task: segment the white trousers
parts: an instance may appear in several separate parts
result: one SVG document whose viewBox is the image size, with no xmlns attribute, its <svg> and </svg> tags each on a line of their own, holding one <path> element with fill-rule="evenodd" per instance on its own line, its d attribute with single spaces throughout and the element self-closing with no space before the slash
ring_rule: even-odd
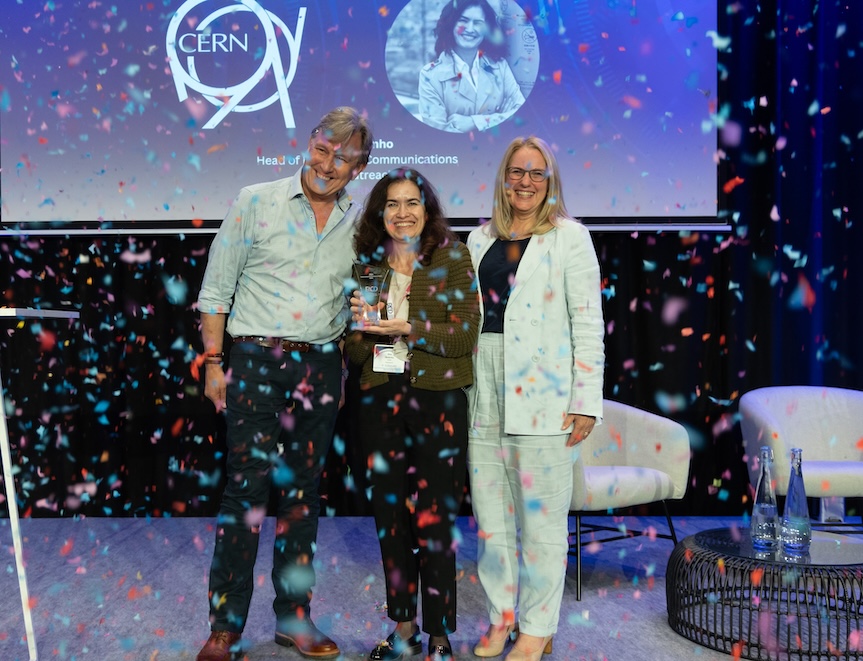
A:
<svg viewBox="0 0 863 661">
<path fill-rule="evenodd" d="M 572 491 L 572 467 L 579 449 L 566 447 L 567 433 L 547 437 L 504 434 L 503 365 L 503 338 L 502 334 L 482 333 L 479 340 L 471 412 L 468 453 L 469 472 L 473 510 L 478 526 L 478 575 L 486 595 L 490 624 L 511 624 L 517 615 L 520 632 L 539 637 L 553 635 L 557 629 L 565 580 L 568 548 L 568 515 Z"/>
</svg>

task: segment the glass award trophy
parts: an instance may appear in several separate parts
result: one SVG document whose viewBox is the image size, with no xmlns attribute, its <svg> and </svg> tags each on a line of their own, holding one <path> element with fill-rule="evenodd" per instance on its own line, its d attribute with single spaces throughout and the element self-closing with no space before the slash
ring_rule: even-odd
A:
<svg viewBox="0 0 863 661">
<path fill-rule="evenodd" d="M 392 274 L 392 270 L 385 265 L 375 265 L 359 262 L 354 262 L 353 269 L 354 278 L 358 284 L 358 289 L 363 301 L 373 309 L 364 310 L 363 322 L 373 325 L 377 325 L 381 318 L 381 312 L 377 305 L 381 300 L 385 300 Z"/>
</svg>

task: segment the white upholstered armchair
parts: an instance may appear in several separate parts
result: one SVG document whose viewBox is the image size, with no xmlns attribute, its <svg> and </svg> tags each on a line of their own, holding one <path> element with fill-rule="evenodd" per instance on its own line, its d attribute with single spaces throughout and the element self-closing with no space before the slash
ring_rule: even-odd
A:
<svg viewBox="0 0 863 661">
<path fill-rule="evenodd" d="M 863 496 L 863 392 L 849 389 L 817 386 L 776 386 L 754 389 L 740 397 L 739 408 L 743 441 L 746 450 L 750 481 L 754 490 L 759 474 L 759 448 L 765 445 L 772 448 L 774 457 L 773 473 L 777 495 L 785 495 L 789 481 L 791 448 L 802 448 L 802 469 L 807 497 L 821 499 L 821 522 L 844 521 L 844 498 Z"/>
<path fill-rule="evenodd" d="M 638 531 L 622 531 L 616 527 L 590 524 L 582 526 L 581 513 L 596 512 L 609 513 L 616 509 L 662 501 L 670 533 L 656 535 L 677 542 L 671 518 L 665 505 L 666 499 L 683 499 L 687 487 L 690 464 L 690 447 L 688 431 L 681 424 L 668 418 L 617 402 L 605 399 L 603 421 L 581 445 L 580 455 L 573 467 L 573 494 L 570 509 L 577 520 L 569 552 L 576 556 L 577 599 L 581 599 L 581 545 L 593 541 L 607 542 L 635 535 Z M 595 538 L 597 530 L 615 535 Z M 589 534 L 596 539 L 582 542 L 582 534 Z"/>
</svg>

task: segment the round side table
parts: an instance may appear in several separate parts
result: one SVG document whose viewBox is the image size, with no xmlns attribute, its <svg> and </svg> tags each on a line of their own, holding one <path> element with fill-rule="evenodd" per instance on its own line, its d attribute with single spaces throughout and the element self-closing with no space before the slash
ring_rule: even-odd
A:
<svg viewBox="0 0 863 661">
<path fill-rule="evenodd" d="M 748 529 L 713 529 L 684 538 L 674 549 L 668 563 L 666 578 L 666 593 L 669 625 L 684 637 L 706 647 L 744 658 L 761 660 L 844 659 L 863 659 L 863 540 L 854 536 L 814 531 L 809 553 L 803 556 L 785 555 L 781 548 L 769 553 L 753 550 Z"/>
</svg>

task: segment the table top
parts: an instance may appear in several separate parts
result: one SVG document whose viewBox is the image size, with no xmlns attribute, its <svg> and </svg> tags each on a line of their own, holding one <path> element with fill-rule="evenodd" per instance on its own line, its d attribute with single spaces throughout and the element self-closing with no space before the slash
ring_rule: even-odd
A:
<svg viewBox="0 0 863 661">
<path fill-rule="evenodd" d="M 830 566 L 863 565 L 863 539 L 856 535 L 845 535 L 822 531 L 814 530 L 808 554 L 790 554 L 784 551 L 780 545 L 774 550 L 767 551 L 757 550 L 752 546 L 749 530 L 744 528 L 719 528 L 696 533 L 691 538 L 695 545 L 706 550 L 728 557 L 734 557 L 768 563 L 805 565 L 810 566 Z"/>
<path fill-rule="evenodd" d="M 77 310 L 60 310 L 14 307 L 10 308 L 4 307 L 0 307 L 0 317 L 21 319 L 30 318 L 48 318 L 71 319 L 76 319 L 80 317 L 80 312 Z"/>
</svg>

